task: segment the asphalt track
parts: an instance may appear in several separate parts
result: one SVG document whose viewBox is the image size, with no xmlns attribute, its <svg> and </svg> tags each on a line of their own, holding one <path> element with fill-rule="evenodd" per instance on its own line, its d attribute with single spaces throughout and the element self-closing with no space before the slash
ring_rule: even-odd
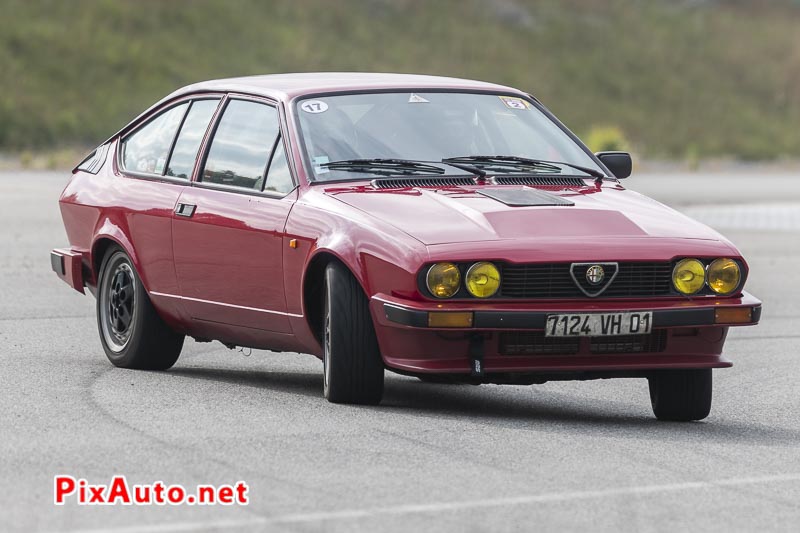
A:
<svg viewBox="0 0 800 533">
<path fill-rule="evenodd" d="M 322 399 L 322 363 L 308 355 L 255 352 L 248 358 L 221 345 L 188 342 L 177 365 L 169 372 L 138 372 L 113 368 L 103 355 L 96 331 L 94 299 L 71 290 L 50 271 L 48 250 L 67 243 L 56 204 L 65 173 L 0 173 L 0 531 L 364 531 L 538 531 L 542 530 L 643 531 L 799 531 L 800 522 L 800 176 L 791 174 L 645 175 L 627 181 L 629 187 L 652 195 L 717 227 L 741 246 L 752 268 L 748 289 L 765 301 L 762 325 L 731 332 L 726 350 L 735 367 L 715 372 L 715 400 L 710 418 L 697 424 L 659 423 L 652 417 L 645 380 L 550 383 L 537 386 L 471 386 L 429 384 L 388 373 L 385 400 L 379 408 L 330 405 Z M 68 474 L 100 484 L 121 473 L 132 483 L 202 484 L 248 482 L 249 506 L 158 506 L 144 507 L 53 505 L 53 475 Z"/>
</svg>

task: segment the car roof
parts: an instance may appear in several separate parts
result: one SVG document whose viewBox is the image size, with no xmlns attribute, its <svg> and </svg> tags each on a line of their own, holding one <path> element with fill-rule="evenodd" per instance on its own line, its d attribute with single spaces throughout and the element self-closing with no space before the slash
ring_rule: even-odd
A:
<svg viewBox="0 0 800 533">
<path fill-rule="evenodd" d="M 426 75 L 386 73 L 348 72 L 310 72 L 248 76 L 204 81 L 185 86 L 164 97 L 144 111 L 108 139 L 103 144 L 127 132 L 137 125 L 140 120 L 173 99 L 197 93 L 220 92 L 231 92 L 266 97 L 286 102 L 298 97 L 314 94 L 357 91 L 411 90 L 415 89 L 480 91 L 525 94 L 517 89 L 497 84 L 473 80 Z"/>
<path fill-rule="evenodd" d="M 268 97 L 284 101 L 310 94 L 367 90 L 407 89 L 451 89 L 497 91 L 519 93 L 519 90 L 496 84 L 479 81 L 447 77 L 424 75 L 385 73 L 343 72 L 313 72 L 309 73 L 275 74 L 232 78 L 206 81 L 186 86 L 173 93 L 169 98 L 194 92 L 214 91 L 239 92 Z"/>
</svg>

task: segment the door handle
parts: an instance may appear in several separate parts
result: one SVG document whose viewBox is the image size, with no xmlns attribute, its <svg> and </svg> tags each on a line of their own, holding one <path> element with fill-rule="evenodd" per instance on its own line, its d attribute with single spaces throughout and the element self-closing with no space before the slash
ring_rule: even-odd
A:
<svg viewBox="0 0 800 533">
<path fill-rule="evenodd" d="M 174 211 L 177 216 L 188 217 L 186 218 L 192 217 L 196 209 L 196 205 L 192 204 L 178 203 Z"/>
</svg>

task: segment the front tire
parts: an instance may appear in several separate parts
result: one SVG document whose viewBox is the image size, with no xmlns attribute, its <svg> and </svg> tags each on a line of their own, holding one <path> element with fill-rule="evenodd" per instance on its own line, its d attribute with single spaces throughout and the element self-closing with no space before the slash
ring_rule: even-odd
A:
<svg viewBox="0 0 800 533">
<path fill-rule="evenodd" d="M 710 412 L 712 401 L 712 369 L 699 369 L 697 370 L 665 370 L 656 372 L 648 378 L 652 409 L 655 415 L 659 420 L 682 421 L 690 421 L 701 420 L 707 417 Z"/>
<path fill-rule="evenodd" d="M 97 316 L 99 333 L 104 350 L 110 362 L 118 367 L 136 369 L 165 370 L 173 366 L 180 354 L 185 337 L 175 332 L 158 316 L 130 259 L 122 249 L 115 246 L 108 250 L 101 265 L 97 295 Z"/>
<path fill-rule="evenodd" d="M 366 296 L 355 278 L 345 267 L 338 263 L 331 263 L 326 267 L 325 276 L 323 328 L 324 397 L 333 403 L 376 405 L 382 400 L 384 380 L 384 369 Z"/>
</svg>

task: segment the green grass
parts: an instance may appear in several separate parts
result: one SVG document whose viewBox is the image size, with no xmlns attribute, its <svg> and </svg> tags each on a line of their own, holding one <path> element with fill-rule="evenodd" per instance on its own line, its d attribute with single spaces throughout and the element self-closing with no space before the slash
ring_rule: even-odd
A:
<svg viewBox="0 0 800 533">
<path fill-rule="evenodd" d="M 285 1 L 135 0 L 0 0 L 0 149 L 11 150 L 93 144 L 103 140 L 160 97 L 182 85 L 204 79 L 262 73 L 325 70 L 394 71 L 460 76 L 509 84 L 534 93 L 581 136 L 607 137 L 608 130 L 620 130 L 624 144 L 649 157 L 689 158 L 731 156 L 750 160 L 800 156 L 800 2 L 793 0 L 764 2 L 677 0 L 471 0 L 451 1 L 377 0 L 289 0 Z"/>
</svg>

